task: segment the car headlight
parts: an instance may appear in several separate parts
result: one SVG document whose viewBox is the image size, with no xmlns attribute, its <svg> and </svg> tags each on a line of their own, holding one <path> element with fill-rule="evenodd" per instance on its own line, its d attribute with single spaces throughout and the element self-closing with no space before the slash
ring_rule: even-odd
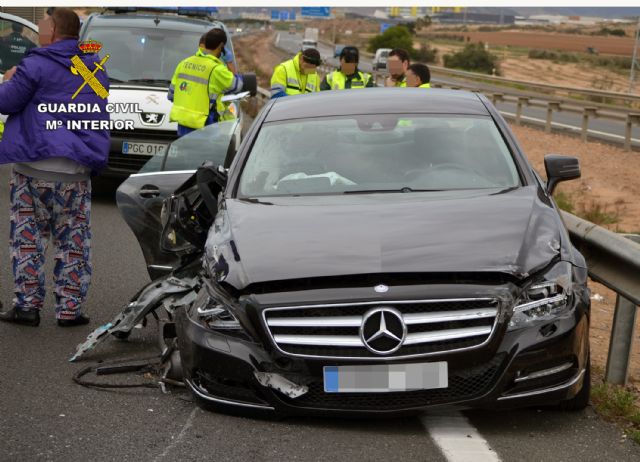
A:
<svg viewBox="0 0 640 462">
<path fill-rule="evenodd" d="M 573 306 L 572 299 L 573 288 L 572 269 L 571 264 L 567 262 L 559 262 L 543 275 L 534 279 L 521 295 L 513 309 L 513 313 L 507 330 L 512 330 L 533 326 L 543 322 L 547 322 L 566 315 L 570 314 Z"/>
<path fill-rule="evenodd" d="M 208 284 L 204 284 L 203 288 L 194 302 L 195 306 L 194 314 L 201 323 L 206 327 L 213 330 L 238 330 L 242 329 L 239 321 L 222 301 L 216 299 Z"/>
</svg>

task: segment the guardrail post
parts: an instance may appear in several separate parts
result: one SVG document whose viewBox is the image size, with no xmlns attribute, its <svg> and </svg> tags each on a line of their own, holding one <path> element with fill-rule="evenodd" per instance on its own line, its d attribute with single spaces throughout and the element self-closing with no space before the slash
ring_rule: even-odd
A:
<svg viewBox="0 0 640 462">
<path fill-rule="evenodd" d="M 560 109 L 560 103 L 558 102 L 548 102 L 546 120 L 545 126 L 545 130 L 546 134 L 551 132 L 552 121 L 552 117 L 553 111 L 559 111 Z"/>
<path fill-rule="evenodd" d="M 521 124 L 521 120 L 522 110 L 523 105 L 528 105 L 530 97 L 518 97 L 517 107 L 516 114 L 515 122 L 516 126 Z"/>
<path fill-rule="evenodd" d="M 625 136 L 624 149 L 629 152 L 631 149 L 632 129 L 633 123 L 640 123 L 640 114 L 634 113 L 628 113 L 627 116 L 625 130 Z"/>
<path fill-rule="evenodd" d="M 581 138 L 583 142 L 587 142 L 588 128 L 588 122 L 590 116 L 596 116 L 597 112 L 597 108 L 593 107 L 585 107 L 583 110 L 582 128 L 581 133 Z"/>
<path fill-rule="evenodd" d="M 504 94 L 500 93 L 493 93 L 492 96 L 492 102 L 495 106 L 499 101 L 503 100 Z"/>
<path fill-rule="evenodd" d="M 633 302 L 618 294 L 617 298 L 609 348 L 607 364 L 605 377 L 607 382 L 620 385 L 626 385 L 629 371 L 629 364 L 632 350 L 635 324 L 636 321 L 637 309 Z"/>
</svg>

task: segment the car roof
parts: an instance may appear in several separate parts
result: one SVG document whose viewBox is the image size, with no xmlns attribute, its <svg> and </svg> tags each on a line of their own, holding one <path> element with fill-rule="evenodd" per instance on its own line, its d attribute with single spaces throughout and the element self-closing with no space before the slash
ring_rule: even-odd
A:
<svg viewBox="0 0 640 462">
<path fill-rule="evenodd" d="M 216 27 L 222 27 L 226 32 L 226 28 L 222 22 L 218 21 L 211 21 L 203 19 L 174 14 L 141 12 L 136 12 L 132 13 L 104 13 L 91 15 L 91 27 L 102 27 L 116 25 L 120 27 L 141 27 L 162 29 L 189 30 L 202 31 L 204 28 L 209 29 Z M 160 23 L 156 25 L 155 20 L 160 19 Z"/>
<path fill-rule="evenodd" d="M 363 114 L 378 114 L 382 113 L 395 114 L 424 113 L 475 115 L 489 116 L 489 111 L 477 94 L 471 92 L 459 90 L 407 88 L 368 88 L 355 91 L 324 91 L 312 94 L 297 95 L 274 99 L 264 122 L 269 122 L 292 119 Z"/>
</svg>

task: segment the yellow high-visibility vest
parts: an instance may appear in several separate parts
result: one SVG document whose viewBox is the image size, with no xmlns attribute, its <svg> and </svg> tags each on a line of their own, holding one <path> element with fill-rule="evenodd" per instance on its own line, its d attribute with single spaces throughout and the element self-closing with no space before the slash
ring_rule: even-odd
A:
<svg viewBox="0 0 640 462">
<path fill-rule="evenodd" d="M 346 83 L 347 77 L 344 73 L 339 70 L 336 70 L 326 75 L 327 82 L 332 90 L 341 90 L 346 89 Z M 354 76 L 351 81 L 351 85 L 350 89 L 358 89 L 365 88 L 369 82 L 371 78 L 370 74 L 358 71 L 357 76 Z"/>
<path fill-rule="evenodd" d="M 309 74 L 301 74 L 299 64 L 301 52 L 292 59 L 284 62 L 277 66 L 271 81 L 271 86 L 272 94 L 282 90 L 288 95 L 293 95 L 305 93 L 311 93 L 319 91 L 320 81 L 319 77 L 317 73 Z M 278 72 L 278 68 L 283 68 L 285 72 Z"/>
<path fill-rule="evenodd" d="M 183 126 L 195 129 L 203 128 L 211 109 L 212 104 L 215 104 L 215 110 L 225 109 L 220 100 L 223 92 L 226 88 L 211 88 L 210 82 L 212 74 L 218 66 L 225 66 L 223 62 L 218 58 L 198 50 L 196 54 L 180 62 L 175 71 L 172 82 L 174 92 L 172 108 L 170 114 L 170 121 L 178 123 Z M 229 71 L 232 79 L 233 74 Z"/>
</svg>

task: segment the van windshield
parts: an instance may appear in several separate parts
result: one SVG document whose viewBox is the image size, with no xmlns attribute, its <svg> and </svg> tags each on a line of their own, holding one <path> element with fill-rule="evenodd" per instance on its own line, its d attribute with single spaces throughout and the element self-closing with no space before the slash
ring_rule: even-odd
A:
<svg viewBox="0 0 640 462">
<path fill-rule="evenodd" d="M 183 30 L 121 27 L 115 26 L 95 26 L 90 29 L 86 38 L 96 40 L 103 45 L 101 57 L 109 53 L 110 57 L 105 66 L 110 78 L 118 81 L 132 83 L 143 83 L 147 85 L 168 86 L 175 70 L 180 61 L 194 54 L 197 50 L 200 37 L 213 26 L 209 25 L 200 29 Z"/>
</svg>

